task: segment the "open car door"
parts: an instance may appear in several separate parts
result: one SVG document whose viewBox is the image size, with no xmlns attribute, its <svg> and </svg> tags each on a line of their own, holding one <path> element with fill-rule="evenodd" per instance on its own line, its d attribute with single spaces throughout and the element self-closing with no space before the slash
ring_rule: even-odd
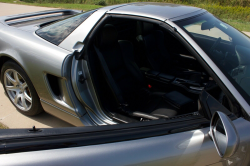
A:
<svg viewBox="0 0 250 166">
<path fill-rule="evenodd" d="M 12 129 L 0 130 L 0 138 L 1 142 L 0 149 L 0 160 L 2 165 L 98 165 L 174 165 L 178 166 L 189 165 L 249 165 L 250 162 L 249 155 L 250 134 L 248 130 L 250 126 L 250 122 L 242 118 L 238 118 L 232 121 L 226 115 L 218 109 L 214 114 L 209 127 L 209 121 L 199 115 L 180 120 L 167 120 L 163 119 L 152 121 L 126 124 L 71 128 L 49 129 Z M 212 111 L 220 107 L 215 104 L 211 107 L 208 103 L 206 107 Z M 206 99 L 210 98 L 209 93 L 203 92 L 207 95 Z M 206 105 L 207 100 L 202 101 Z"/>
</svg>

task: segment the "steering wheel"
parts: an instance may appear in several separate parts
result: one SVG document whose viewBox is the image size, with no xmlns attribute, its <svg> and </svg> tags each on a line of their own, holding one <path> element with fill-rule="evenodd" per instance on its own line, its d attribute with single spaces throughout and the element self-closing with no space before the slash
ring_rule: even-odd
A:
<svg viewBox="0 0 250 166">
<path fill-rule="evenodd" d="M 215 42 L 210 49 L 211 54 L 213 51 L 218 45 L 221 41 L 221 37 L 219 37 Z"/>
</svg>

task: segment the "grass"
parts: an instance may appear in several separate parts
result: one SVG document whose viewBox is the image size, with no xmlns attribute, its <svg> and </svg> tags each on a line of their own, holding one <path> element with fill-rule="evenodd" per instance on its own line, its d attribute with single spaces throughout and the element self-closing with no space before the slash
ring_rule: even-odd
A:
<svg viewBox="0 0 250 166">
<path fill-rule="evenodd" d="M 87 4 L 62 4 L 54 3 L 56 4 L 52 3 L 54 4 L 48 3 L 41 4 L 39 3 L 29 3 L 29 5 L 39 6 L 48 7 L 59 8 L 72 9 L 83 10 L 85 11 L 94 9 L 102 7 L 102 6 Z"/>
<path fill-rule="evenodd" d="M 0 129 L 7 129 L 9 128 L 1 123 L 0 124 Z"/>
<path fill-rule="evenodd" d="M 102 7 L 102 6 L 91 4 L 78 4 L 62 3 L 28 3 L 16 0 L 17 1 L 13 0 L 0 0 L 0 2 L 9 3 L 20 4 L 24 5 L 37 6 L 45 7 L 58 8 L 73 9 L 82 10 L 89 10 Z"/>
<path fill-rule="evenodd" d="M 215 3 L 215 1 L 211 0 L 181 0 L 147 0 L 148 1 L 168 2 L 179 3 L 193 6 L 205 9 L 219 18 L 241 31 L 246 31 L 250 32 L 250 8 L 249 6 L 250 4 L 245 7 L 241 6 L 220 5 L 220 3 Z M 89 10 L 102 7 L 103 6 L 95 5 L 96 2 L 102 1 L 104 0 L 77 0 L 54 0 L 52 1 L 55 2 L 59 2 L 57 3 L 48 3 L 52 0 L 27 0 L 30 1 L 35 1 L 35 3 L 29 3 L 17 0 L 0 0 L 0 2 L 11 3 L 27 5 L 38 6 L 46 7 L 59 8 L 71 9 L 84 10 Z M 144 1 L 142 0 L 106 0 L 105 2 L 110 5 L 112 4 L 125 3 L 137 1 Z M 64 1 L 67 2 L 74 2 L 72 3 L 60 3 Z M 38 1 L 42 3 L 37 3 Z M 238 0 L 239 2 L 242 0 Z"/>
<path fill-rule="evenodd" d="M 215 4 L 199 4 L 195 5 L 195 4 L 192 6 L 196 6 L 205 9 L 216 16 L 220 18 L 237 20 L 239 19 L 241 20 L 250 22 L 250 7 L 234 6 L 222 6 Z"/>
<path fill-rule="evenodd" d="M 221 19 L 224 21 L 236 28 L 241 31 L 243 31 L 250 32 L 250 22 L 248 22 L 240 20 L 225 19 Z"/>
</svg>

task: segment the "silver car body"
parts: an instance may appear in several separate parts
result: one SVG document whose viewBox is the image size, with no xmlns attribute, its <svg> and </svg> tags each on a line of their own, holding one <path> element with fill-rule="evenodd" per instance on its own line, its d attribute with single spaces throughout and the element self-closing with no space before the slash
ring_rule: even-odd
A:
<svg viewBox="0 0 250 166">
<path fill-rule="evenodd" d="M 39 28 L 34 25 L 23 28 L 19 28 L 8 26 L 4 20 L 17 17 L 13 16 L 0 17 L 0 58 L 5 56 L 10 58 L 17 62 L 25 71 L 31 80 L 40 98 L 43 107 L 45 111 L 62 119 L 76 126 L 86 126 L 116 124 L 113 120 L 106 116 L 102 110 L 98 102 L 88 69 L 86 60 L 77 61 L 71 56 L 74 50 L 76 50 L 75 45 L 78 42 L 82 43 L 99 20 L 107 14 L 115 14 L 139 16 L 158 20 L 164 22 L 172 27 L 175 27 L 181 36 L 186 39 L 207 63 L 227 87 L 241 105 L 245 112 L 250 116 L 250 107 L 241 95 L 202 49 L 180 28 L 172 22 L 172 21 L 206 12 L 205 10 L 197 8 L 170 4 L 148 3 L 133 3 L 131 4 L 118 5 L 101 8 L 96 11 L 79 26 L 58 46 L 48 42 L 36 35 L 35 31 Z M 245 165 L 249 163 L 249 153 L 250 133 L 245 131 L 250 127 L 250 122 L 242 118 L 239 118 L 233 121 L 241 141 L 237 153 L 230 158 L 224 159 L 220 158 L 208 133 L 209 128 L 189 131 L 173 134 L 135 140 L 71 148 L 1 155 L 0 160 L 2 165 L 104 165 L 136 165 L 220 165 Z M 63 98 L 59 99 L 53 95 L 46 79 L 46 74 L 51 74 L 59 77 Z M 79 86 L 78 78 L 79 74 L 83 74 L 87 80 L 83 86 Z"/>
<path fill-rule="evenodd" d="M 35 32 L 39 27 L 36 25 L 18 28 L 6 25 L 6 20 L 17 17 L 18 16 L 8 16 L 0 18 L 1 23 L 0 28 L 0 56 L 6 56 L 16 61 L 25 71 L 31 80 L 41 100 L 42 105 L 45 111 L 62 119 L 76 126 L 89 125 L 95 125 L 114 124 L 114 122 L 106 116 L 102 112 L 96 97 L 89 75 L 86 62 L 83 61 L 72 63 L 72 72 L 77 73 L 81 71 L 88 77 L 87 81 L 88 91 L 81 91 L 81 89 L 77 89 L 77 79 L 77 74 L 72 74 L 73 78 L 66 78 L 69 70 L 66 66 L 63 70 L 65 60 L 68 55 L 73 53 L 75 44 L 78 42 L 83 42 L 86 37 L 99 20 L 106 14 L 113 14 L 132 15 L 145 17 L 163 21 L 173 27 L 176 27 L 178 31 L 199 53 L 206 62 L 211 66 L 214 71 L 229 89 L 247 113 L 250 116 L 249 106 L 240 94 L 212 61 L 192 39 L 180 28 L 172 22 L 174 20 L 183 19 L 183 17 L 188 17 L 202 13 L 207 11 L 202 9 L 191 7 L 169 4 L 161 4 L 141 3 L 139 4 L 120 5 L 105 7 L 97 10 L 70 34 L 64 41 L 60 43 L 59 47 L 37 36 Z M 63 99 L 57 99 L 51 91 L 45 76 L 48 73 L 60 77 L 61 79 L 60 83 L 63 94 Z M 73 86 L 69 86 L 69 80 L 72 79 Z M 175 10 L 182 11 L 176 14 Z M 81 102 L 78 101 L 84 99 L 87 99 Z M 84 105 L 80 103 L 86 103 Z"/>
</svg>

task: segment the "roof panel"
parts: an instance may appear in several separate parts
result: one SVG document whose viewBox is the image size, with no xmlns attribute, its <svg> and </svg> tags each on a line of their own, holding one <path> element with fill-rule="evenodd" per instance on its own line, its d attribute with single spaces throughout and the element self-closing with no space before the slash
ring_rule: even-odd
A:
<svg viewBox="0 0 250 166">
<path fill-rule="evenodd" d="M 119 7 L 112 10 L 107 13 L 122 14 L 132 15 L 141 16 L 158 19 L 163 21 L 167 19 L 169 19 L 183 15 L 197 11 L 202 9 L 199 8 L 188 6 L 166 3 L 145 2 L 141 3 L 132 3 L 128 5 Z"/>
</svg>

